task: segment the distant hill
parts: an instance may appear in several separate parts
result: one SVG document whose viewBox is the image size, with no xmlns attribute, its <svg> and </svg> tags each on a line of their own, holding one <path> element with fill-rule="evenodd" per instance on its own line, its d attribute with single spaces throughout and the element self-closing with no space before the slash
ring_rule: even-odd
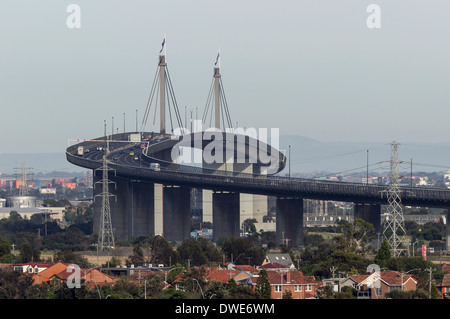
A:
<svg viewBox="0 0 450 319">
<path fill-rule="evenodd" d="M 289 145 L 291 145 L 291 174 L 300 173 L 304 175 L 308 174 L 313 177 L 328 173 L 336 173 L 344 171 L 356 173 L 366 172 L 367 160 L 367 150 L 369 150 L 369 173 L 384 170 L 389 171 L 389 165 L 386 161 L 390 161 L 391 153 L 391 147 L 390 142 L 323 142 L 299 135 L 286 135 L 280 137 L 280 149 L 285 151 L 289 158 Z M 400 160 L 404 161 L 399 168 L 409 174 L 411 168 L 410 163 L 412 157 L 413 172 L 447 171 L 450 167 L 450 143 L 400 143 L 398 150 Z M 87 170 L 67 162 L 64 151 L 59 153 L 42 153 L 32 154 L 28 153 L 18 154 L 0 154 L 0 171 L 4 174 L 11 174 L 15 173 L 14 167 L 20 167 L 21 162 L 25 162 L 27 166 L 32 168 L 33 173 L 43 172 L 47 174 L 54 171 L 69 173 L 85 172 Z M 288 174 L 288 167 L 280 175 Z"/>
</svg>

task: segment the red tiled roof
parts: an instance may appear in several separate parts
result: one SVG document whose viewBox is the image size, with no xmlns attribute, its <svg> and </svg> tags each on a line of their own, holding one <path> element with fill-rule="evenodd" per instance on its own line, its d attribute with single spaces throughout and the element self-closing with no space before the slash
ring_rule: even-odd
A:
<svg viewBox="0 0 450 319">
<path fill-rule="evenodd" d="M 36 284 L 37 283 L 48 282 L 52 276 L 61 272 L 67 269 L 67 267 L 71 264 L 66 264 L 59 262 L 44 270 L 37 274 L 33 274 L 32 276 Z"/>
<path fill-rule="evenodd" d="M 450 274 L 444 274 L 443 278 L 439 286 L 440 287 L 449 287 L 450 285 Z"/>
<path fill-rule="evenodd" d="M 268 263 L 263 265 L 262 264 L 261 268 L 266 269 L 275 269 L 284 268 L 288 268 L 288 267 L 278 263 Z"/>
<path fill-rule="evenodd" d="M 213 270 L 206 273 L 205 279 L 209 281 L 218 281 L 223 283 L 227 283 L 230 279 L 241 273 L 243 271 L 237 270 Z"/>
<path fill-rule="evenodd" d="M 259 270 L 252 266 L 248 265 L 236 265 L 235 268 L 236 270 L 240 270 L 248 272 L 251 272 L 253 274 L 258 274 L 259 272 Z"/>
<path fill-rule="evenodd" d="M 80 268 L 80 271 L 81 279 L 85 279 L 87 280 L 88 281 L 95 281 L 98 283 L 103 282 L 112 282 L 114 278 L 94 268 Z M 52 277 L 56 277 L 61 280 L 66 280 L 70 277 L 69 276 L 73 274 L 73 270 L 72 272 L 68 272 L 67 269 L 53 275 Z M 90 279 L 88 280 L 86 279 L 86 276 Z"/>
<path fill-rule="evenodd" d="M 361 283 L 364 280 L 370 276 L 368 275 L 350 275 L 349 277 L 356 281 L 357 283 Z"/>
</svg>

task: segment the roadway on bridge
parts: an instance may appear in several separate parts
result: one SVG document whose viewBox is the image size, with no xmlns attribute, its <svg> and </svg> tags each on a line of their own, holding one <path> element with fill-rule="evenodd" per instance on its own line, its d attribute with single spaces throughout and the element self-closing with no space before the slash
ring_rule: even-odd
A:
<svg viewBox="0 0 450 319">
<path fill-rule="evenodd" d="M 145 155 L 140 143 L 128 143 L 123 142 L 109 142 L 110 152 L 107 157 L 109 167 L 116 169 L 116 175 L 169 185 L 176 185 L 218 191 L 225 191 L 256 194 L 283 197 L 297 197 L 307 199 L 333 200 L 337 201 L 382 204 L 387 204 L 387 195 L 388 185 L 354 183 L 283 177 L 278 175 L 273 176 L 206 169 L 184 165 L 173 164 L 163 160 Z M 403 204 L 412 206 L 449 208 L 450 204 L 450 191 L 446 189 L 423 187 L 401 187 Z M 94 142 L 90 141 L 77 144 L 68 148 L 66 154 L 68 161 L 76 165 L 87 168 L 96 169 L 102 166 L 103 156 L 105 152 L 105 142 Z M 142 141 L 148 143 L 148 150 L 147 154 L 151 154 L 152 147 L 170 139 L 170 136 L 163 139 L 152 138 Z M 85 150 L 89 150 L 82 156 L 77 155 L 76 150 L 79 145 L 84 145 Z M 156 162 L 161 164 L 160 172 L 150 168 L 150 162 Z"/>
</svg>

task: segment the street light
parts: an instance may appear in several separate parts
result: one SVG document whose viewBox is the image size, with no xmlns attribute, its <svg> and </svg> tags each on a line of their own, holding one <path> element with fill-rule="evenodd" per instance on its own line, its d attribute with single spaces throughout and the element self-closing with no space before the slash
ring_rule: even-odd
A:
<svg viewBox="0 0 450 319">
<path fill-rule="evenodd" d="M 203 293 L 203 291 L 197 279 L 193 278 L 191 279 L 196 282 L 197 282 L 198 285 L 200 289 L 202 294 L 202 298 L 205 299 L 205 297 Z"/>
<path fill-rule="evenodd" d="M 418 243 L 418 241 L 416 241 L 412 244 L 413 256 L 414 257 L 415 252 L 414 245 Z"/>
</svg>

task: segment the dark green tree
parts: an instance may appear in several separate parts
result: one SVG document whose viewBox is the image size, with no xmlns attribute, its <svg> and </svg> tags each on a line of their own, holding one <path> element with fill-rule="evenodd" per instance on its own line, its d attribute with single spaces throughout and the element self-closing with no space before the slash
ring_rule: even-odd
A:
<svg viewBox="0 0 450 319">
<path fill-rule="evenodd" d="M 133 248 L 133 250 L 132 255 L 130 255 L 126 262 L 128 264 L 132 264 L 136 266 L 140 265 L 145 262 L 145 259 L 143 251 L 140 245 L 135 245 Z"/>
<path fill-rule="evenodd" d="M 92 266 L 87 259 L 79 255 L 72 251 L 68 250 L 63 250 L 65 251 L 58 251 L 54 253 L 53 260 L 56 262 L 60 262 L 64 263 L 75 264 L 79 266 L 81 268 L 88 268 L 92 267 Z"/>
<path fill-rule="evenodd" d="M 0 258 L 11 253 L 11 244 L 7 241 L 3 240 L 0 238 Z"/>
<path fill-rule="evenodd" d="M 26 293 L 27 289 L 33 285 L 33 280 L 30 276 L 14 271 L 0 271 L 0 299 L 22 299 L 26 298 Z"/>
<path fill-rule="evenodd" d="M 140 286 L 137 284 L 133 282 L 127 277 L 120 277 L 117 282 L 116 282 L 112 288 L 112 293 L 117 295 L 122 299 L 136 299 L 141 298 L 142 292 L 143 292 Z"/>
<path fill-rule="evenodd" d="M 235 282 L 234 278 L 230 278 L 227 283 L 227 284 L 226 288 L 230 297 L 230 298 L 234 299 L 236 295 L 237 289 L 238 287 L 236 281 Z"/>
<path fill-rule="evenodd" d="M 257 295 L 259 299 L 271 299 L 271 288 L 266 269 L 262 269 L 259 274 L 256 285 L 255 289 L 256 295 Z"/>
<path fill-rule="evenodd" d="M 37 262 L 35 261 L 40 261 L 40 251 L 36 249 L 35 249 L 28 243 L 23 243 L 20 247 L 20 257 L 23 263 L 32 261 Z"/>
<path fill-rule="evenodd" d="M 386 267 L 388 261 L 391 257 L 391 251 L 388 242 L 385 240 L 383 240 L 379 249 L 374 258 L 374 262 L 380 266 L 381 267 Z"/>
</svg>

